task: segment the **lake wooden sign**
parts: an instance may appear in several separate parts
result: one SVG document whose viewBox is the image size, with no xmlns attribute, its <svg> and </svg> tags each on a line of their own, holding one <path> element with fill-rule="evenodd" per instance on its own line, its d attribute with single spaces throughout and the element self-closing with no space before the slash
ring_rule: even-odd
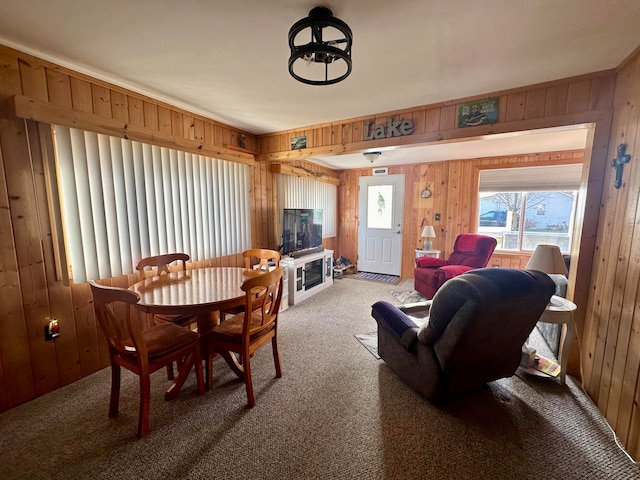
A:
<svg viewBox="0 0 640 480">
<path fill-rule="evenodd" d="M 385 124 L 373 125 L 373 121 L 365 121 L 364 126 L 363 139 L 366 140 L 382 139 L 409 135 L 414 132 L 414 124 L 413 120 L 407 119 L 403 119 L 394 121 L 390 116 Z"/>
</svg>

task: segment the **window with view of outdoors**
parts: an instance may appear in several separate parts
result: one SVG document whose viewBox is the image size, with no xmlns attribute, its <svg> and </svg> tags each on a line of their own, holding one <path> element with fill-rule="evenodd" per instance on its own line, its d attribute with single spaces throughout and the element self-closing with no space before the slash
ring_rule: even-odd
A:
<svg viewBox="0 0 640 480">
<path fill-rule="evenodd" d="M 559 246 L 563 253 L 569 253 L 571 249 L 573 222 L 575 217 L 582 164 L 553 166 L 487 170 L 480 173 L 479 210 L 477 229 L 478 233 L 494 237 L 497 241 L 497 249 L 511 251 L 533 251 L 538 244 L 550 244 Z"/>
<path fill-rule="evenodd" d="M 558 245 L 563 253 L 569 253 L 571 245 L 571 228 L 576 202 L 576 191 L 537 191 L 535 192 L 484 192 L 480 194 L 480 212 L 478 224 L 478 233 L 493 236 L 497 241 L 497 249 L 532 251 L 539 244 L 549 244 Z"/>
</svg>

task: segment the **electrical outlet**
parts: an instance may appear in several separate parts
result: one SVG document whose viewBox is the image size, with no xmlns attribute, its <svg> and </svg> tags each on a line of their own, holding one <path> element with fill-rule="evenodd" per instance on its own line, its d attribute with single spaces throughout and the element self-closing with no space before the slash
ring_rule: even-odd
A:
<svg viewBox="0 0 640 480">
<path fill-rule="evenodd" d="M 52 340 L 56 338 L 60 335 L 59 323 L 57 319 L 49 319 L 48 324 L 44 326 L 44 332 L 46 340 Z"/>
</svg>

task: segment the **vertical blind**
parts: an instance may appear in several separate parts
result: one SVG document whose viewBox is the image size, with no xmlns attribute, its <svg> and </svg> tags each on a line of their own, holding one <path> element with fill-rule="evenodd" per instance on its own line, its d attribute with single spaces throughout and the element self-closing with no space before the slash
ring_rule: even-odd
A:
<svg viewBox="0 0 640 480">
<path fill-rule="evenodd" d="M 329 183 L 316 181 L 310 178 L 303 178 L 281 174 L 277 174 L 277 190 L 278 212 L 282 212 L 286 208 L 315 209 L 323 209 L 323 223 L 322 227 L 323 237 L 335 237 L 337 234 L 337 186 Z"/>
<path fill-rule="evenodd" d="M 54 146 L 61 203 L 61 214 L 72 279 L 77 283 L 132 273 L 138 260 L 148 256 L 174 252 L 185 252 L 194 260 L 202 260 L 239 253 L 250 247 L 249 169 L 246 165 L 61 126 L 53 126 Z"/>
</svg>

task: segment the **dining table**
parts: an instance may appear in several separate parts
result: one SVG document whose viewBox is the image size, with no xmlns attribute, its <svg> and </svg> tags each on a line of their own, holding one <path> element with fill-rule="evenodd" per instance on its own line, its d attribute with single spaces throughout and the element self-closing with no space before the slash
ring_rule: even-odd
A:
<svg viewBox="0 0 640 480">
<path fill-rule="evenodd" d="M 194 315 L 197 323 L 198 331 L 204 340 L 206 335 L 218 322 L 218 312 L 242 305 L 245 301 L 245 293 L 241 288 L 244 281 L 261 273 L 240 267 L 205 267 L 171 272 L 166 274 L 147 278 L 131 285 L 128 289 L 137 293 L 140 299 L 135 308 L 150 314 L 175 315 Z M 190 364 L 180 370 L 174 382 L 165 393 L 165 398 L 169 399 L 175 397 L 184 383 L 190 371 Z M 222 356 L 236 374 L 242 379 L 244 371 L 232 354 Z M 206 341 L 202 341 L 203 355 L 206 359 L 207 352 Z"/>
</svg>

